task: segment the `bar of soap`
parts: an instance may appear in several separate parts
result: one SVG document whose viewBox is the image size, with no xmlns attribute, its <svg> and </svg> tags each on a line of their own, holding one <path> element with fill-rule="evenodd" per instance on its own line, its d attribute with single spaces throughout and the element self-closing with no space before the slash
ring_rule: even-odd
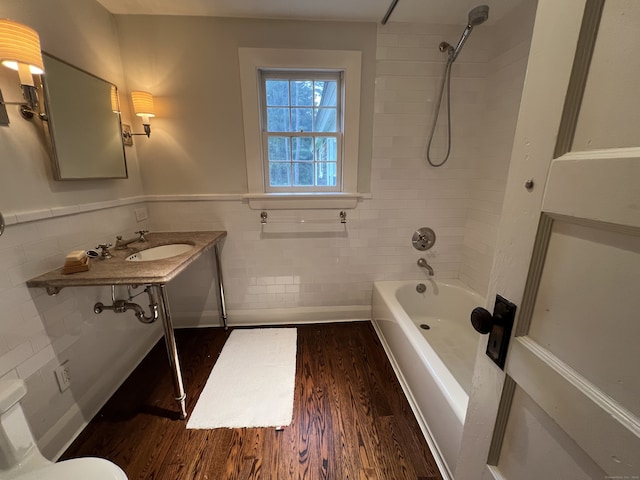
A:
<svg viewBox="0 0 640 480">
<path fill-rule="evenodd" d="M 85 255 L 84 259 L 80 260 L 76 262 L 74 261 L 70 263 L 65 263 L 65 264 L 62 270 L 62 274 L 68 274 L 81 272 L 88 271 L 90 267 L 89 258 Z"/>
<path fill-rule="evenodd" d="M 65 260 L 65 265 L 72 265 L 76 264 L 83 263 L 86 257 L 86 252 L 83 250 L 78 250 L 70 252 L 66 257 Z"/>
</svg>

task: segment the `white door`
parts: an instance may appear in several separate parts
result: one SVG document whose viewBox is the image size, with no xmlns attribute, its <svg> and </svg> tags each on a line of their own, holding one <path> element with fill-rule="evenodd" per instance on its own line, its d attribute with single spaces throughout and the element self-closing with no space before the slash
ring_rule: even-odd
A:
<svg viewBox="0 0 640 480">
<path fill-rule="evenodd" d="M 589 479 L 640 479 L 640 6 L 638 0 L 540 0 L 538 7 L 492 274 L 489 299 L 499 293 L 519 306 L 517 318 L 504 372 L 485 356 L 486 340 L 480 342 L 456 479 L 560 480 Z M 524 186 L 531 178 L 534 183 L 533 189 Z"/>
</svg>

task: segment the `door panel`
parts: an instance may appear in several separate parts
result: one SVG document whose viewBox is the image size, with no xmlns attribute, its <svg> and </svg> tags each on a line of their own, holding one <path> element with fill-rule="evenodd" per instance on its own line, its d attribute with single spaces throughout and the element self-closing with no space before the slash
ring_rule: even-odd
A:
<svg viewBox="0 0 640 480">
<path fill-rule="evenodd" d="M 497 469 L 507 478 L 517 478 L 521 480 L 584 480 L 597 478 L 604 479 L 606 474 L 536 403 L 521 389 L 516 387 L 505 433 L 503 447 Z M 558 464 L 566 465 L 561 474 L 557 468 Z"/>
<path fill-rule="evenodd" d="M 530 339 L 546 349 L 569 367 L 580 371 L 586 379 L 635 415 L 640 417 L 640 376 L 638 372 L 640 353 L 637 343 L 640 338 L 640 297 L 638 290 L 638 277 L 640 270 L 640 242 L 638 237 L 593 226 L 578 225 L 555 220 L 551 230 L 545 264 L 539 285 L 528 334 Z"/>
<path fill-rule="evenodd" d="M 515 339 L 510 355 L 507 373 L 560 428 L 610 476 L 637 476 L 640 447 L 640 423 L 638 419 L 589 382 L 577 371 L 569 367 L 548 351 L 525 335 Z M 557 471 L 562 474 L 571 465 L 555 464 Z M 503 433 L 496 430 L 493 438 L 499 438 Z M 567 479 L 572 478 L 568 473 L 564 473 Z M 508 410 L 504 410 L 505 415 L 509 415 Z M 518 479 L 518 476 L 505 478 Z"/>
<path fill-rule="evenodd" d="M 640 57 L 637 51 L 638 24 L 640 23 L 640 3 L 636 0 L 607 0 L 604 5 L 602 17 L 578 119 L 572 150 L 581 151 L 597 149 L 635 147 L 640 146 L 638 132 L 640 121 L 640 97 L 637 93 L 638 86 L 637 81 L 640 76 Z M 612 82 L 616 87 L 611 88 Z"/>
</svg>

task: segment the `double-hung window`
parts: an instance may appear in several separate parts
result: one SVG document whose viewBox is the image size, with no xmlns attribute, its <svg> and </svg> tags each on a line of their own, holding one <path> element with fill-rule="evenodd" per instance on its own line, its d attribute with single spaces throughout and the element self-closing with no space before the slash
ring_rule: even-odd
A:
<svg viewBox="0 0 640 480">
<path fill-rule="evenodd" d="M 342 72 L 298 71 L 272 71 L 262 70 L 261 75 L 261 108 L 262 152 L 266 192 L 329 192 L 340 191 L 342 174 Z"/>
<path fill-rule="evenodd" d="M 360 51 L 252 48 L 239 48 L 239 57 L 248 189 L 246 196 L 251 208 L 353 208 L 360 196 L 357 192 L 361 68 L 361 55 Z"/>
</svg>

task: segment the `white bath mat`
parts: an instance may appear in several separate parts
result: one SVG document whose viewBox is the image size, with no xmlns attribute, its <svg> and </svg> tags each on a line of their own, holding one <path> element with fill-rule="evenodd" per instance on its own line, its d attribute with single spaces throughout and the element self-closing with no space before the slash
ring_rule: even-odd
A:
<svg viewBox="0 0 640 480">
<path fill-rule="evenodd" d="M 236 428 L 253 427 L 273 427 L 290 425 L 292 419 L 295 379 L 297 332 L 296 328 L 235 329 L 228 338 L 192 413 L 187 424 L 188 429 Z"/>
</svg>

